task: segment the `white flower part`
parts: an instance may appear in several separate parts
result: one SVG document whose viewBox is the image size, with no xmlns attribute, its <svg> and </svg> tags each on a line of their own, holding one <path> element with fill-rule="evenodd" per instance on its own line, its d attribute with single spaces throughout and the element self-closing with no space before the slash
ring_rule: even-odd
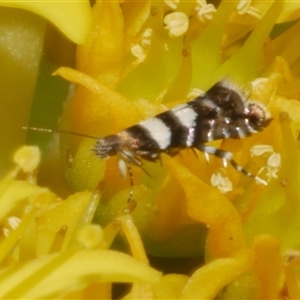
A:
<svg viewBox="0 0 300 300">
<path fill-rule="evenodd" d="M 266 84 L 269 80 L 269 78 L 268 78 L 260 77 L 262 78 L 257 78 L 251 82 L 252 89 L 253 89 L 257 86 L 261 85 L 262 84 Z"/>
<path fill-rule="evenodd" d="M 141 61 L 144 61 L 147 55 L 146 56 L 146 52 L 145 50 L 141 45 L 137 44 L 138 45 L 133 45 L 131 48 L 131 53 Z"/>
<path fill-rule="evenodd" d="M 251 0 L 240 0 L 240 1 L 237 7 L 238 13 L 238 14 L 243 15 L 247 14 L 252 16 L 258 19 L 260 19 L 261 18 L 260 11 L 256 8 L 252 6 L 251 5 Z"/>
<path fill-rule="evenodd" d="M 238 13 L 241 15 L 242 15 L 246 14 L 249 9 L 251 5 L 251 0 L 240 0 L 237 6 Z"/>
<path fill-rule="evenodd" d="M 216 172 L 212 174 L 211 178 L 211 182 L 212 186 L 217 187 L 222 194 L 232 191 L 233 189 L 232 183 L 228 177 L 223 175 L 220 171 L 216 171 Z"/>
<path fill-rule="evenodd" d="M 137 57 L 140 62 L 144 61 L 145 60 L 147 55 L 147 51 L 151 44 L 151 39 L 153 34 L 153 30 L 151 28 L 147 28 L 142 35 L 142 37 L 140 43 L 132 45 L 131 48 L 131 53 L 136 57 Z"/>
<path fill-rule="evenodd" d="M 281 157 L 280 153 L 278 153 L 274 152 L 268 159 L 267 164 L 268 167 L 277 168 L 279 168 L 281 164 Z"/>
<path fill-rule="evenodd" d="M 180 0 L 164 0 L 165 4 L 170 8 L 173 10 L 175 10 L 177 8 L 179 1 Z"/>
<path fill-rule="evenodd" d="M 275 152 L 269 156 L 267 163 L 267 176 L 269 177 L 269 181 L 272 178 L 278 178 L 278 176 L 277 174 L 280 168 L 281 164 L 281 155 L 278 153 Z"/>
<path fill-rule="evenodd" d="M 257 78 L 251 82 L 251 85 L 252 93 L 255 93 L 257 95 L 262 95 L 264 94 L 266 89 L 266 85 L 268 84 L 269 80 L 268 78 Z"/>
<path fill-rule="evenodd" d="M 252 16 L 253 17 L 257 19 L 261 19 L 261 15 L 260 10 L 252 6 L 250 6 L 249 11 L 248 9 L 247 14 Z"/>
<path fill-rule="evenodd" d="M 2 228 L 3 234 L 5 237 L 8 237 L 10 233 L 10 230 L 6 228 Z"/>
<path fill-rule="evenodd" d="M 40 162 L 41 158 L 41 154 L 39 148 L 36 146 L 24 146 L 19 149 L 18 149 L 14 155 L 13 160 L 18 166 L 22 171 L 26 173 L 34 171 L 38 166 Z"/>
<path fill-rule="evenodd" d="M 15 216 L 11 216 L 6 219 L 6 226 L 4 227 L 2 227 L 2 232 L 5 237 L 8 237 L 10 235 L 11 231 L 16 229 L 20 224 L 21 223 L 21 219 Z"/>
<path fill-rule="evenodd" d="M 216 11 L 216 9 L 213 4 L 207 4 L 207 2 L 203 0 L 197 0 L 197 4 L 195 8 L 195 9 L 197 12 L 197 16 L 198 20 L 204 23 L 212 19 L 213 17 L 213 15 Z"/>
<path fill-rule="evenodd" d="M 260 156 L 271 153 L 275 152 L 274 151 L 273 147 L 271 145 L 267 145 L 261 144 L 260 145 L 256 145 L 254 146 L 250 149 L 251 157 Z"/>
<path fill-rule="evenodd" d="M 188 16 L 182 12 L 174 12 L 165 16 L 164 21 L 165 25 L 166 23 L 165 29 L 169 31 L 170 38 L 171 37 L 178 37 L 186 33 L 187 29 L 188 29 L 189 23 Z"/>
<path fill-rule="evenodd" d="M 142 36 L 141 45 L 145 48 L 149 48 L 151 44 L 151 39 L 153 35 L 153 29 L 149 28 L 147 28 L 144 32 Z"/>
<path fill-rule="evenodd" d="M 258 174 L 262 173 L 265 169 L 267 172 L 266 176 L 268 177 L 268 181 L 269 181 L 273 178 L 278 178 L 278 173 L 281 166 L 281 155 L 278 153 L 274 152 L 274 150 L 272 146 L 268 145 L 258 145 L 251 148 L 251 156 L 257 156 L 268 155 L 267 164 L 259 170 Z"/>
<path fill-rule="evenodd" d="M 7 221 L 9 225 L 11 228 L 11 229 L 15 230 L 19 225 L 21 223 L 21 219 L 15 216 L 10 216 L 12 217 L 8 217 Z"/>
</svg>

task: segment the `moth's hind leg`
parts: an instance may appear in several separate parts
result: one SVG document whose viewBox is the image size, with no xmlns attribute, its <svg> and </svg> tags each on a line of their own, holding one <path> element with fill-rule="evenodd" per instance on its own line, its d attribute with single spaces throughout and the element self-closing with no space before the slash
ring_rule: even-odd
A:
<svg viewBox="0 0 300 300">
<path fill-rule="evenodd" d="M 227 166 L 227 162 L 229 162 L 238 172 L 242 173 L 248 177 L 254 178 L 255 180 L 261 184 L 266 185 L 267 185 L 267 182 L 259 177 L 246 170 L 233 159 L 233 155 L 231 152 L 219 149 L 215 147 L 207 145 L 201 144 L 199 144 L 196 148 L 201 151 L 205 154 L 209 154 L 213 155 L 222 159 L 223 161 L 224 166 Z"/>
</svg>

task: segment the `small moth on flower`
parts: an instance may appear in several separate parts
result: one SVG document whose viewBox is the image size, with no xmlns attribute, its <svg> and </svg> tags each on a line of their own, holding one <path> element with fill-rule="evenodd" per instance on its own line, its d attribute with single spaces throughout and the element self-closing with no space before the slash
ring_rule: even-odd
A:
<svg viewBox="0 0 300 300">
<path fill-rule="evenodd" d="M 270 124 L 271 120 L 270 115 L 262 104 L 248 101 L 244 95 L 239 91 L 235 90 L 231 84 L 223 81 L 217 83 L 206 92 L 186 103 L 173 108 L 125 129 L 118 133 L 101 138 L 97 138 L 82 134 L 77 134 L 78 135 L 97 139 L 92 150 L 99 159 L 103 159 L 116 155 L 118 156 L 118 167 L 121 174 L 124 178 L 129 173 L 132 186 L 133 184 L 131 165 L 135 165 L 139 167 L 143 168 L 143 164 L 142 160 L 146 160 L 154 162 L 159 161 L 162 153 L 165 153 L 172 156 L 176 155 L 180 150 L 188 148 L 194 148 L 203 152 L 206 156 L 211 155 L 221 158 L 226 166 L 228 162 L 238 171 L 262 184 L 267 185 L 266 181 L 246 170 L 235 161 L 232 153 L 206 144 L 208 142 L 221 139 L 238 139 L 247 137 L 262 130 Z M 53 132 L 52 130 L 32 128 L 31 129 Z M 57 131 L 63 133 L 76 134 L 72 132 L 62 131 Z M 132 191 L 130 197 L 132 197 Z"/>
<path fill-rule="evenodd" d="M 187 148 L 195 148 L 207 154 L 214 155 L 231 164 L 237 171 L 241 172 L 247 176 L 252 177 L 259 182 L 266 185 L 265 181 L 244 169 L 237 163 L 233 159 L 232 153 L 204 144 L 214 140 L 231 138 L 237 139 L 246 137 L 263 129 L 268 126 L 271 120 L 270 115 L 263 106 L 254 102 L 249 102 L 245 100 L 243 95 L 223 82 L 218 82 L 205 93 L 186 103 L 175 107 L 167 111 L 145 120 L 122 131 L 116 134 L 97 139 L 93 151 L 98 158 L 102 159 L 114 155 L 118 155 L 120 173 L 125 177 L 131 164 L 142 167 L 142 159 L 154 162 L 160 160 L 161 153 L 165 153 L 174 156 L 181 150 Z"/>
</svg>

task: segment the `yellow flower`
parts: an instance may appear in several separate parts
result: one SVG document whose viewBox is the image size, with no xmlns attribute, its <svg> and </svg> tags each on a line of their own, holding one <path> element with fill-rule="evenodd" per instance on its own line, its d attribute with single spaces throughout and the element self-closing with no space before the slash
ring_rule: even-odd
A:
<svg viewBox="0 0 300 300">
<path fill-rule="evenodd" d="M 0 0 L 0 6 L 18 8 L 30 11 L 39 15 L 51 22 L 56 26 L 70 39 L 76 43 L 82 44 L 86 41 L 88 34 L 90 30 L 91 20 L 91 12 L 88 0 L 74 1 L 63 1 L 59 0 L 49 1 L 26 1 L 22 0 L 18 1 L 4 0 Z"/>
<path fill-rule="evenodd" d="M 300 298 L 299 281 L 299 178 L 297 137 L 300 129 L 299 79 L 298 22 L 292 22 L 299 14 L 298 5 L 290 1 L 223 1 L 217 6 L 199 1 L 148 1 L 134 2 L 98 1 L 93 7 L 92 28 L 86 43 L 77 47 L 76 69 L 62 67 L 54 73 L 76 84 L 76 90 L 66 105 L 60 123 L 60 129 L 98 137 L 112 134 L 188 99 L 188 94 L 194 89 L 206 90 L 217 81 L 226 78 L 231 79 L 252 98 L 266 106 L 273 118 L 271 125 L 262 132 L 245 139 L 218 141 L 216 146 L 233 152 L 235 160 L 268 182 L 267 186 L 260 185 L 229 167 L 225 169 L 217 158 L 211 158 L 209 165 L 201 153 L 196 156 L 185 149 L 176 157 L 162 156 L 162 165 L 145 163 L 144 167 L 151 176 L 133 166 L 134 196 L 137 207 L 127 201 L 131 188 L 128 182 L 118 176 L 117 158 L 98 160 L 91 151 L 95 139 L 62 134 L 61 152 L 64 161 L 66 178 L 74 189 L 91 191 L 79 192 L 62 201 L 47 189 L 36 186 L 37 148 L 24 148 L 15 157 L 16 166 L 0 184 L 1 220 L 4 234 L 0 249 L 0 256 L 3 265 L 1 288 L 3 298 L 58 297 L 78 298 L 99 297 L 110 298 L 111 282 L 134 282 L 130 291 L 122 296 L 126 299 L 166 298 L 175 299 L 259 299 Z M 145 250 L 149 255 L 180 258 L 202 257 L 187 272 L 178 268 L 171 274 L 161 274 L 149 266 Z M 109 249 L 120 229 L 131 247 L 126 254 Z M 289 30 L 279 23 L 283 21 L 291 21 Z M 101 226 L 91 224 L 93 216 Z M 60 284 L 56 286 L 52 281 L 58 279 Z M 17 180 L 21 175 L 26 181 Z"/>
<path fill-rule="evenodd" d="M 40 154 L 35 147 L 25 146 L 18 150 L 14 157 L 17 165 L 13 171 L 0 182 L 0 197 L 2 233 L 0 248 L 0 255 L 2 279 L 0 283 L 1 289 L 1 298 L 19 299 L 30 298 L 56 298 L 76 294 L 79 290 L 84 290 L 87 296 L 90 292 L 88 287 L 91 283 L 95 283 L 94 288 L 100 289 L 98 295 L 105 298 L 110 297 L 110 282 L 133 282 L 140 283 L 142 287 L 144 282 L 156 282 L 160 277 L 160 273 L 147 265 L 147 260 L 140 239 L 129 214 L 125 214 L 103 229 L 98 225 L 91 225 L 92 218 L 99 199 L 99 194 L 88 192 L 81 192 L 73 195 L 63 201 L 47 189 L 36 186 L 31 179 L 36 178 L 36 169 Z M 115 236 L 120 229 L 124 232 L 133 248 L 133 257 L 108 249 Z M 26 175 L 26 182 L 17 179 L 21 174 Z M 22 269 L 18 268 L 22 263 Z M 87 275 L 88 280 L 84 279 Z"/>
<path fill-rule="evenodd" d="M 0 3 L 0 16 L 1 20 L 0 27 L 0 41 L 1 76 L 0 85 L 1 93 L 0 106 L 1 104 L 0 117 L 3 125 L 0 129 L 0 141 L 2 146 L 0 150 L 0 174 L 3 175 L 11 166 L 10 162 L 11 152 L 25 142 L 26 131 L 20 129 L 27 124 L 29 119 L 37 76 L 39 72 L 39 64 L 42 56 L 45 33 L 48 26 L 45 20 L 30 12 L 21 10 L 15 8 L 22 8 L 38 14 L 47 19 L 59 28 L 71 40 L 78 43 L 84 43 L 90 30 L 91 20 L 91 10 L 88 1 L 27 1 L 22 0 L 18 1 L 2 0 Z M 59 45 L 59 37 L 56 36 L 56 49 Z"/>
</svg>

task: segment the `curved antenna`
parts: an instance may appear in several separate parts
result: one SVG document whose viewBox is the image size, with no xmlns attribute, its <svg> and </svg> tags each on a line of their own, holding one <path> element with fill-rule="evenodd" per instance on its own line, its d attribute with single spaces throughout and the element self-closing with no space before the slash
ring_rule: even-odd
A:
<svg viewBox="0 0 300 300">
<path fill-rule="evenodd" d="M 91 136 L 92 135 L 83 134 L 75 132 L 64 130 L 58 130 L 48 129 L 36 127 L 29 127 L 23 126 L 22 129 L 26 130 L 30 130 L 43 132 L 54 133 L 61 133 L 74 135 L 79 136 L 85 137 L 93 139 L 99 139 L 99 137 Z"/>
</svg>

